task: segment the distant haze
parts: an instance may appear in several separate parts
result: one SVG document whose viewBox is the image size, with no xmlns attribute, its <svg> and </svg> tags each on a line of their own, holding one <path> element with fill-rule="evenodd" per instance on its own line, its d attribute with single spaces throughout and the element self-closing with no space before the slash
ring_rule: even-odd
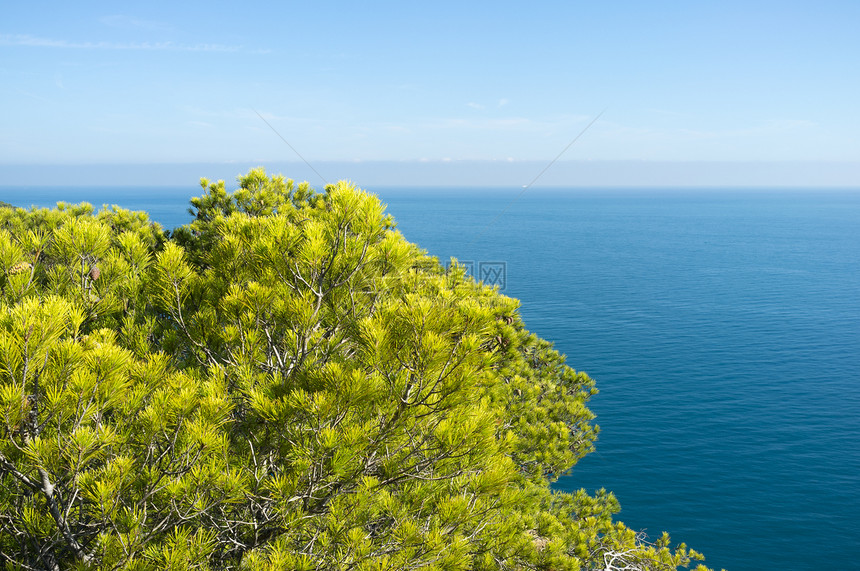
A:
<svg viewBox="0 0 860 571">
<path fill-rule="evenodd" d="M 615 161 L 558 161 L 547 168 L 549 161 L 384 161 L 344 162 L 320 161 L 311 168 L 302 162 L 264 162 L 149 164 L 0 165 L 0 186 L 186 186 L 194 190 L 202 176 L 214 181 L 223 178 L 232 189 L 237 176 L 256 166 L 263 166 L 271 174 L 282 174 L 297 181 L 307 181 L 318 189 L 326 183 L 347 179 L 366 189 L 375 186 L 480 186 L 521 187 L 534 182 L 534 186 L 591 187 L 845 187 L 860 188 L 860 162 L 703 162 Z"/>
</svg>

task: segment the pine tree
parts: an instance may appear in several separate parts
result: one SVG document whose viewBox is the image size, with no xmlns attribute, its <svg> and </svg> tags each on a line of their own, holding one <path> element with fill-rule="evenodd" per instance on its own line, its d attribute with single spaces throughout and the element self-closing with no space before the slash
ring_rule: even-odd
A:
<svg viewBox="0 0 860 571">
<path fill-rule="evenodd" d="M 0 209 L 0 554 L 8 569 L 630 569 L 675 569 L 701 557 L 682 544 L 672 549 L 667 535 L 652 543 L 612 518 L 619 506 L 609 492 L 562 494 L 549 485 L 592 449 L 598 431 L 586 403 L 596 391 L 591 378 L 568 367 L 551 345 L 528 332 L 518 314 L 518 302 L 472 280 L 454 263 L 448 270 L 400 235 L 379 200 L 344 181 L 319 192 L 256 169 L 239 178 L 239 189 L 228 193 L 223 182 L 202 181 L 203 195 L 191 200 L 194 221 L 169 235 L 141 213 L 61 204 L 55 209 Z"/>
</svg>

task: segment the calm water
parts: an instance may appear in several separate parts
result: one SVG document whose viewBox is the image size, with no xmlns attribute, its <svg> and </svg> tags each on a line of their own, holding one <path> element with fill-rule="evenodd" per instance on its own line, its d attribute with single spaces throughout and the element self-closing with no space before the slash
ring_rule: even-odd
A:
<svg viewBox="0 0 860 571">
<path fill-rule="evenodd" d="M 731 569 L 860 569 L 860 192 L 804 191 L 529 190 L 511 205 L 521 189 L 374 189 L 389 206 L 405 236 L 444 260 L 451 257 L 506 270 L 505 294 L 521 299 L 527 327 L 554 342 L 572 366 L 592 374 L 602 392 L 591 403 L 602 429 L 596 450 L 557 484 L 559 489 L 611 489 L 622 503 L 621 521 L 658 537 L 663 530 L 706 554 L 708 566 Z M 51 205 L 55 200 L 109 202 L 149 211 L 168 228 L 187 221 L 186 200 L 196 188 L 148 190 L 138 189 L 0 189 L 0 200 L 22 204 Z"/>
</svg>

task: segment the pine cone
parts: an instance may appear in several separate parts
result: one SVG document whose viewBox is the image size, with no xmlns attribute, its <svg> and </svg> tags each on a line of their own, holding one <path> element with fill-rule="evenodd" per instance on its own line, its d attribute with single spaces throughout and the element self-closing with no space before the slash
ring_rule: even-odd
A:
<svg viewBox="0 0 860 571">
<path fill-rule="evenodd" d="M 9 269 L 8 272 L 9 275 L 13 275 L 27 271 L 31 270 L 33 266 L 27 262 L 20 262 Z"/>
</svg>

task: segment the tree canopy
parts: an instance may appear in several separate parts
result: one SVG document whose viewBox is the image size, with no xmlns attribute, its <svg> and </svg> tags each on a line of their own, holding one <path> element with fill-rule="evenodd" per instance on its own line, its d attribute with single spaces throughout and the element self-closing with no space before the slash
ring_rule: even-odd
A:
<svg viewBox="0 0 860 571">
<path fill-rule="evenodd" d="M 322 191 L 255 169 L 240 177 L 237 191 L 202 179 L 203 195 L 191 199 L 192 223 L 167 233 L 141 212 L 59 203 L 55 209 L 0 208 L 0 559 L 7 569 L 353 569 L 357 570 L 410 569 L 675 569 L 701 557 L 665 536 L 650 541 L 612 518 L 619 508 L 611 493 L 556 492 L 549 485 L 592 449 L 597 431 L 586 402 L 596 391 L 593 379 L 570 368 L 550 344 L 527 331 L 518 313 L 519 302 L 469 278 L 455 263 L 447 269 L 401 235 L 377 198 L 343 181 Z"/>
</svg>

